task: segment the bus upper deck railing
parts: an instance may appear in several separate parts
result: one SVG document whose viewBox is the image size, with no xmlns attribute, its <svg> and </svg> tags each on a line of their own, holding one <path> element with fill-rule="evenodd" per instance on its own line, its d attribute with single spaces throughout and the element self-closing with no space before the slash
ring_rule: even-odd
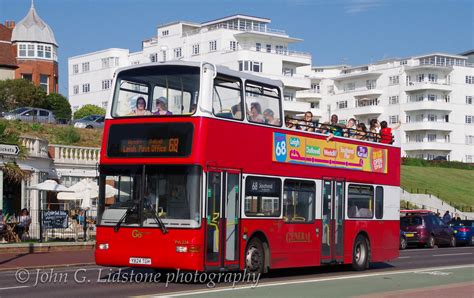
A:
<svg viewBox="0 0 474 298">
<path fill-rule="evenodd" d="M 394 140 L 393 135 L 388 136 L 378 133 L 350 128 L 348 128 L 341 124 L 337 124 L 321 123 L 317 121 L 305 121 L 300 119 L 285 117 L 285 124 L 286 128 L 303 131 L 310 132 L 318 133 L 328 135 L 327 140 L 331 140 L 335 136 L 348 138 L 378 143 L 393 144 Z"/>
</svg>

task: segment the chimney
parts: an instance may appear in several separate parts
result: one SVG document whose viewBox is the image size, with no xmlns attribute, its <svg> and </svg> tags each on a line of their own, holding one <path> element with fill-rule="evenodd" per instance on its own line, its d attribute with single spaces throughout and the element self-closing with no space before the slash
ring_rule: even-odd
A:
<svg viewBox="0 0 474 298">
<path fill-rule="evenodd" d="M 10 20 L 6 20 L 8 21 L 5 21 L 5 27 L 10 28 L 8 29 L 13 29 L 15 26 L 15 21 Z"/>
</svg>

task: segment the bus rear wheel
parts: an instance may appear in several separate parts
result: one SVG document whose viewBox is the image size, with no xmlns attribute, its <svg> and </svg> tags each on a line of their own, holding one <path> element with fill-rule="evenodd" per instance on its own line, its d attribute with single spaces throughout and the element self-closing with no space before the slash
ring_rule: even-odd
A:
<svg viewBox="0 0 474 298">
<path fill-rule="evenodd" d="M 264 274 L 264 254 L 263 245 L 260 239 L 256 238 L 252 238 L 248 244 L 245 256 L 245 266 L 247 270 L 251 273 L 257 273 Z"/>
<path fill-rule="evenodd" d="M 358 235 L 355 241 L 353 249 L 352 266 L 354 270 L 359 271 L 365 270 L 368 266 L 369 256 L 369 248 L 367 240 L 364 236 L 360 235 Z"/>
</svg>

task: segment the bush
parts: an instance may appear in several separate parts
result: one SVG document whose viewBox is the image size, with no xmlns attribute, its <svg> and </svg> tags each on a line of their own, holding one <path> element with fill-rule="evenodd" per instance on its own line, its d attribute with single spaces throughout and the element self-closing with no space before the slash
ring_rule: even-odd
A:
<svg viewBox="0 0 474 298">
<path fill-rule="evenodd" d="M 55 143 L 65 145 L 71 145 L 80 141 L 81 137 L 79 133 L 75 128 L 71 126 L 67 126 L 60 129 L 59 129 L 55 139 Z"/>
<path fill-rule="evenodd" d="M 60 94 L 55 93 L 51 93 L 46 97 L 45 102 L 43 107 L 50 110 L 54 113 L 56 119 L 60 122 L 68 122 L 71 118 L 72 110 L 71 112 L 71 107 L 68 101 L 65 97 Z"/>
<path fill-rule="evenodd" d="M 439 161 L 427 160 L 415 158 L 402 158 L 402 165 L 411 166 L 428 167 L 432 167 L 451 168 L 455 169 L 474 170 L 474 166 L 470 164 L 456 161 Z"/>
<path fill-rule="evenodd" d="M 82 107 L 74 113 L 74 119 L 80 119 L 87 116 L 92 115 L 105 115 L 105 109 L 99 107 L 94 105 L 88 104 Z"/>
<path fill-rule="evenodd" d="M 36 87 L 33 83 L 27 80 L 23 79 L 9 79 L 5 80 L 0 80 L 0 110 L 5 111 L 9 111 L 19 107 L 43 107 L 45 102 L 46 94 L 40 87 Z"/>
</svg>

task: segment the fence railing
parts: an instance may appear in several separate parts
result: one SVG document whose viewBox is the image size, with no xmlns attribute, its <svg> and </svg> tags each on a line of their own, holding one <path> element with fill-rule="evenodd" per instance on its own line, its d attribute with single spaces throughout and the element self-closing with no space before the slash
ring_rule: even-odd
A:
<svg viewBox="0 0 474 298">
<path fill-rule="evenodd" d="M 23 146 L 27 149 L 28 155 L 28 156 L 35 157 L 48 158 L 48 141 L 46 140 L 35 137 L 23 136 L 25 137 L 21 137 L 21 141 Z"/>
<path fill-rule="evenodd" d="M 83 147 L 60 145 L 50 145 L 53 147 L 54 157 L 55 163 L 83 164 L 91 165 L 92 164 L 96 164 L 99 160 L 100 148 L 90 147 Z"/>
</svg>

